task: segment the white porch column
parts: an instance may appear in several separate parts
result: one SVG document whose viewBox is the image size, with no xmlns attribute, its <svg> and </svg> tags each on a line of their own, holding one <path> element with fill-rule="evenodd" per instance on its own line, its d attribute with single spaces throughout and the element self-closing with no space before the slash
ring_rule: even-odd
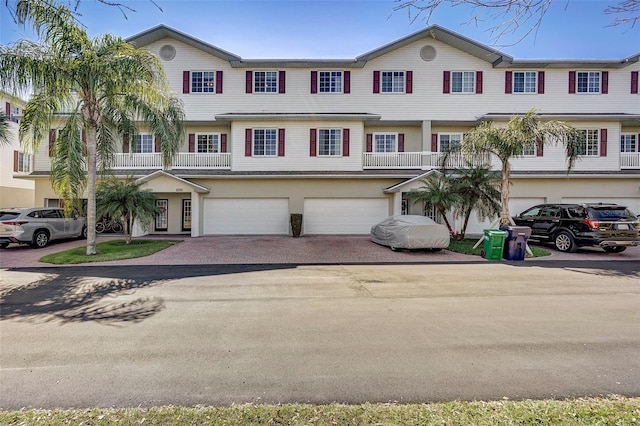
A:
<svg viewBox="0 0 640 426">
<path fill-rule="evenodd" d="M 393 194 L 393 210 L 392 215 L 398 215 L 402 214 L 402 192 L 397 192 Z"/>
<path fill-rule="evenodd" d="M 202 231 L 201 215 L 200 200 L 201 197 L 199 193 L 195 191 L 191 191 L 191 222 L 191 237 L 198 237 L 201 235 Z"/>
<path fill-rule="evenodd" d="M 430 120 L 423 120 L 422 123 L 422 154 L 423 152 L 422 161 L 422 170 L 431 169 L 431 159 L 429 154 L 427 154 L 431 152 L 431 140 L 432 128 Z"/>
</svg>

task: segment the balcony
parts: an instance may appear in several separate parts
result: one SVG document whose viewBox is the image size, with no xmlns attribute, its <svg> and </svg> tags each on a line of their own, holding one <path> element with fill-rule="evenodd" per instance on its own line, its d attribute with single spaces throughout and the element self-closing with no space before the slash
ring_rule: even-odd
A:
<svg viewBox="0 0 640 426">
<path fill-rule="evenodd" d="M 620 153 L 620 169 L 640 169 L 640 152 L 636 153 Z"/>
<path fill-rule="evenodd" d="M 179 152 L 174 158 L 170 169 L 220 169 L 227 170 L 231 168 L 231 153 L 193 153 Z M 112 169 L 162 169 L 162 153 L 119 153 L 115 154 L 113 162 L 110 167 Z"/>
<path fill-rule="evenodd" d="M 421 169 L 426 170 L 440 168 L 443 166 L 442 162 L 445 154 L 436 152 L 399 152 L 397 153 L 364 153 L 363 164 L 363 169 Z M 475 157 L 469 158 L 461 154 L 451 154 L 449 157 L 445 166 L 448 168 L 465 168 L 474 165 L 491 164 L 488 158 Z"/>
</svg>

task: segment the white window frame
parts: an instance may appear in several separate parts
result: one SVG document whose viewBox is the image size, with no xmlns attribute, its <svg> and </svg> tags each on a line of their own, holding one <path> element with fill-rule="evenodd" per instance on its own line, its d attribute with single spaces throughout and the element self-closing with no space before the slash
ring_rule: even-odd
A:
<svg viewBox="0 0 640 426">
<path fill-rule="evenodd" d="M 257 157 L 278 157 L 278 128 L 256 128 L 252 130 L 252 156 Z M 260 133 L 261 134 L 260 141 L 263 145 L 262 150 L 261 148 L 262 153 L 257 153 L 256 144 L 259 140 Z M 266 139 L 268 135 L 270 139 Z"/>
<path fill-rule="evenodd" d="M 638 152 L 638 143 L 639 143 L 637 134 L 633 133 L 621 133 L 620 142 L 620 153 L 634 153 Z"/>
<path fill-rule="evenodd" d="M 576 94 L 600 94 L 602 89 L 602 73 L 599 71 L 576 71 Z M 581 76 L 586 79 L 586 88 L 581 89 L 580 84 Z"/>
<path fill-rule="evenodd" d="M 537 152 L 538 146 L 537 141 L 530 141 L 529 143 L 524 146 L 523 147 L 522 157 L 533 157 L 537 156 Z"/>
<path fill-rule="evenodd" d="M 438 133 L 438 152 L 448 152 L 450 148 L 449 147 L 455 144 L 461 144 L 464 138 L 463 133 L 455 132 L 444 132 L 442 133 Z M 444 149 L 445 144 L 442 138 L 449 138 L 446 142 L 447 149 Z"/>
<path fill-rule="evenodd" d="M 181 227 L 182 231 L 190 231 L 192 228 L 192 199 L 182 199 L 182 208 Z M 187 224 L 188 222 L 188 226 L 186 226 Z"/>
<path fill-rule="evenodd" d="M 537 71 L 513 71 L 512 84 L 512 93 L 517 94 L 537 94 L 537 79 L 538 75 Z M 517 81 L 520 75 L 522 79 L 521 83 Z M 518 86 L 521 84 L 521 87 Z"/>
<path fill-rule="evenodd" d="M 195 133 L 195 153 L 220 153 L 220 133 Z M 203 143 L 207 149 L 201 149 Z"/>
<path fill-rule="evenodd" d="M 341 71 L 318 71 L 317 83 L 318 87 L 317 92 L 320 93 L 330 94 L 331 93 L 343 93 L 344 81 L 344 73 Z"/>
<path fill-rule="evenodd" d="M 584 145 L 579 146 L 578 149 L 577 155 L 581 156 L 590 157 L 595 157 L 599 156 L 600 144 L 600 133 L 599 129 L 580 129 L 577 131 L 581 134 L 580 139 L 584 141 Z"/>
<path fill-rule="evenodd" d="M 337 157 L 342 156 L 342 137 L 343 129 L 333 128 L 322 128 L 318 129 L 317 146 L 317 156 L 324 157 Z M 323 138 L 326 138 L 327 145 L 323 146 Z"/>
<path fill-rule="evenodd" d="M 398 133 L 393 133 L 386 132 L 382 133 L 373 133 L 373 141 L 372 152 L 382 154 L 394 153 L 398 153 Z M 380 146 L 379 139 L 382 139 Z"/>
<path fill-rule="evenodd" d="M 403 94 L 406 90 L 405 85 L 405 81 L 406 75 L 405 71 L 380 71 L 380 93 L 395 94 Z"/>
<path fill-rule="evenodd" d="M 190 72 L 190 93 L 197 94 L 206 94 L 215 93 L 216 75 L 216 71 L 206 70 L 196 70 Z M 199 82 L 196 81 L 199 73 Z M 210 78 L 205 78 L 205 73 L 207 77 L 210 75 Z"/>
<path fill-rule="evenodd" d="M 140 133 L 134 135 L 130 152 L 136 154 L 152 153 L 155 152 L 154 139 L 152 134 L 146 133 Z M 146 149 L 150 139 L 150 151 Z"/>
<path fill-rule="evenodd" d="M 164 231 L 168 230 L 168 208 L 169 206 L 168 199 L 156 199 L 156 207 L 160 208 L 160 213 L 156 216 L 155 221 L 155 231 Z"/>
<path fill-rule="evenodd" d="M 476 71 L 450 71 L 450 93 L 455 94 L 475 94 Z M 459 75 L 461 85 L 459 90 L 454 90 L 454 80 L 456 80 L 456 75 Z M 468 81 L 464 78 L 470 77 L 470 86 Z"/>
<path fill-rule="evenodd" d="M 279 71 L 275 70 L 260 70 L 253 72 L 253 92 L 256 93 L 275 94 L 279 93 Z M 259 78 L 259 76 L 263 76 L 263 78 Z"/>
<path fill-rule="evenodd" d="M 32 156 L 31 154 L 23 153 L 25 152 L 18 151 L 18 165 L 17 163 L 19 173 L 27 173 L 31 172 Z"/>
</svg>

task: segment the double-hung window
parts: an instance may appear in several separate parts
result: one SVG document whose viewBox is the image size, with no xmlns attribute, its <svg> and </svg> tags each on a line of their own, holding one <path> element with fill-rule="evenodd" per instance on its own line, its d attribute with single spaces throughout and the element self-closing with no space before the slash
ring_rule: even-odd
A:
<svg viewBox="0 0 640 426">
<path fill-rule="evenodd" d="M 318 71 L 319 87 L 319 93 L 343 93 L 343 71 Z"/>
<path fill-rule="evenodd" d="M 625 153 L 634 153 L 638 151 L 638 142 L 636 134 L 622 134 L 620 140 L 620 152 Z"/>
<path fill-rule="evenodd" d="M 24 153 L 20 151 L 14 151 L 14 172 L 25 173 L 31 172 L 31 161 L 32 155 Z"/>
<path fill-rule="evenodd" d="M 439 134 L 439 152 L 447 152 L 451 151 L 455 149 L 459 146 L 462 141 L 462 134 L 458 134 L 454 133 L 455 134 Z"/>
<path fill-rule="evenodd" d="M 153 137 L 151 134 L 136 134 L 133 141 L 132 152 L 135 153 L 150 153 L 154 152 L 154 148 Z"/>
<path fill-rule="evenodd" d="M 253 156 L 277 156 L 277 145 L 278 141 L 277 136 L 278 132 L 277 129 L 253 129 Z"/>
<path fill-rule="evenodd" d="M 475 93 L 475 71 L 451 71 L 451 93 Z"/>
<path fill-rule="evenodd" d="M 588 156 L 599 156 L 599 131 L 596 129 L 588 129 L 586 130 L 578 130 L 578 140 L 577 155 Z"/>
<path fill-rule="evenodd" d="M 254 71 L 254 93 L 278 93 L 278 71 Z"/>
<path fill-rule="evenodd" d="M 537 155 L 538 145 L 536 141 L 531 141 L 528 143 L 524 144 L 523 149 L 523 151 L 522 155 L 525 156 L 535 156 Z"/>
<path fill-rule="evenodd" d="M 381 93 L 405 93 L 405 71 L 381 71 Z"/>
<path fill-rule="evenodd" d="M 318 156 L 342 156 L 342 129 L 318 129 Z"/>
<path fill-rule="evenodd" d="M 196 139 L 196 152 L 201 153 L 220 153 L 219 134 L 197 134 Z"/>
<path fill-rule="evenodd" d="M 397 152 L 397 134 L 393 133 L 382 133 L 378 134 L 374 134 L 374 152 L 379 153 L 393 153 Z"/>
<path fill-rule="evenodd" d="M 214 93 L 215 89 L 215 84 L 216 76 L 214 71 L 191 71 L 191 93 Z"/>
<path fill-rule="evenodd" d="M 577 93 L 600 93 L 600 72 L 592 71 L 586 72 L 576 72 L 576 83 Z"/>
<path fill-rule="evenodd" d="M 513 71 L 513 93 L 537 93 L 537 72 L 533 71 Z"/>
</svg>

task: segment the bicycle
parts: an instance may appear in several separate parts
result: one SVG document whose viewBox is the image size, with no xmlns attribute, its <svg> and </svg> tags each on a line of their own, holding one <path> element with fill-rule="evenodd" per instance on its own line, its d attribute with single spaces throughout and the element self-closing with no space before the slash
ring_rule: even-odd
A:
<svg viewBox="0 0 640 426">
<path fill-rule="evenodd" d="M 96 232 L 100 234 L 101 233 L 110 231 L 116 233 L 122 232 L 122 225 L 119 221 L 109 218 L 103 218 L 96 223 Z"/>
</svg>

